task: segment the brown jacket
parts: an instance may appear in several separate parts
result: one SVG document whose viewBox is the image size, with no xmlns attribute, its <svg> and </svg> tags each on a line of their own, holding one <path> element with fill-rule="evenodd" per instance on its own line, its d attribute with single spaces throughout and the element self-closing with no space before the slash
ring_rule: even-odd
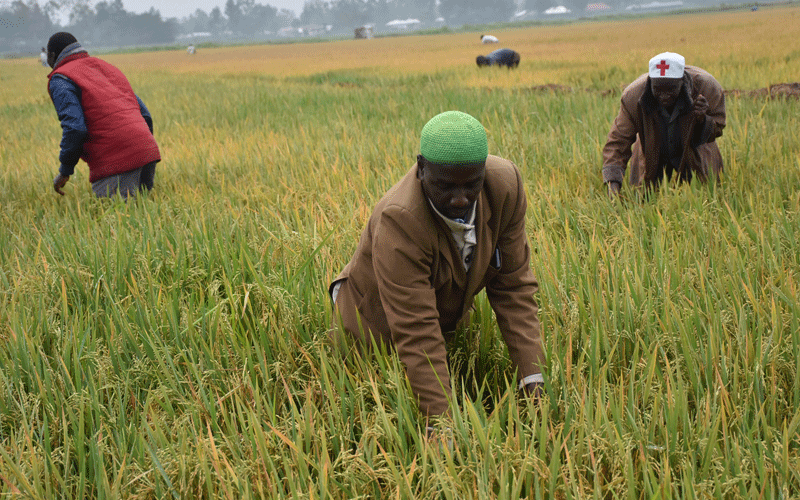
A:
<svg viewBox="0 0 800 500">
<path fill-rule="evenodd" d="M 621 184 L 627 163 L 631 161 L 630 184 L 639 187 L 643 182 L 649 187 L 661 181 L 658 162 L 662 137 L 658 116 L 658 103 L 652 93 L 648 74 L 643 74 L 623 91 L 620 110 L 613 124 L 603 151 L 603 182 L 617 181 Z M 680 99 L 688 100 L 688 112 L 678 118 L 683 150 L 679 173 L 688 170 L 704 183 L 712 172 L 716 177 L 723 169 L 722 158 L 715 139 L 721 136 L 726 120 L 725 101 L 723 89 L 714 77 L 702 69 L 692 66 L 686 66 Z M 709 105 L 703 125 L 695 124 L 692 110 L 693 100 L 699 94 L 705 95 Z"/>
<path fill-rule="evenodd" d="M 450 388 L 445 341 L 460 321 L 467 316 L 476 294 L 484 288 L 497 318 L 498 325 L 520 377 L 540 372 L 545 360 L 534 294 L 539 287 L 529 268 L 530 253 L 525 231 L 526 200 L 520 173 L 512 162 L 490 155 L 486 163 L 486 181 L 477 202 L 475 221 L 477 240 L 468 274 L 457 251 L 451 231 L 432 209 L 417 178 L 417 164 L 378 202 L 362 235 L 354 256 L 331 286 L 343 279 L 336 301 L 345 332 L 361 341 L 383 343 L 397 350 L 421 409 L 427 415 L 438 415 L 447 411 Z"/>
</svg>

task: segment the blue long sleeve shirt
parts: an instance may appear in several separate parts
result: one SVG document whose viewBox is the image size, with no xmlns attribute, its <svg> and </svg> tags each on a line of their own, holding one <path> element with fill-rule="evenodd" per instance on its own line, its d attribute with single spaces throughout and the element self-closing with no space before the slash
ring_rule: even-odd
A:
<svg viewBox="0 0 800 500">
<path fill-rule="evenodd" d="M 515 51 L 511 49 L 506 48 L 502 48 L 489 53 L 486 57 L 489 61 L 489 65 L 509 65 L 513 64 Z"/>
<path fill-rule="evenodd" d="M 72 80 L 57 74 L 51 78 L 48 88 L 61 124 L 62 130 L 61 150 L 59 155 L 60 165 L 59 172 L 64 176 L 70 176 L 74 174 L 74 169 L 83 152 L 83 144 L 87 138 L 88 132 L 81 103 L 81 90 Z M 136 95 L 141 113 L 152 134 L 153 131 L 153 122 L 149 111 L 141 99 Z"/>
</svg>

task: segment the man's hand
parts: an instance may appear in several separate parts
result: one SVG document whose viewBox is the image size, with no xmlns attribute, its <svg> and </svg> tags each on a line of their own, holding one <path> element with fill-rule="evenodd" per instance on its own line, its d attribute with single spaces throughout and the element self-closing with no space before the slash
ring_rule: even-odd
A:
<svg viewBox="0 0 800 500">
<path fill-rule="evenodd" d="M 439 430 L 433 427 L 429 426 L 426 429 L 426 438 L 431 445 L 436 449 L 440 451 L 446 451 L 452 453 L 454 445 L 453 440 L 452 431 L 450 428 L 446 428 Z"/>
<path fill-rule="evenodd" d="M 538 406 L 541 402 L 545 395 L 545 388 L 543 383 L 539 382 L 532 382 L 525 385 L 523 389 L 524 393 Z"/>
<path fill-rule="evenodd" d="M 704 120 L 709 107 L 707 99 L 701 94 L 698 94 L 693 103 L 693 113 L 696 121 L 701 122 Z"/>
<path fill-rule="evenodd" d="M 615 181 L 610 181 L 607 183 L 608 187 L 608 192 L 609 198 L 614 199 L 616 199 L 620 192 L 621 186 L 621 184 Z"/>
<path fill-rule="evenodd" d="M 65 186 L 69 179 L 69 176 L 63 176 L 60 172 L 55 178 L 53 182 L 53 186 L 55 191 L 59 194 L 63 196 L 65 195 L 65 192 L 61 189 Z"/>
</svg>

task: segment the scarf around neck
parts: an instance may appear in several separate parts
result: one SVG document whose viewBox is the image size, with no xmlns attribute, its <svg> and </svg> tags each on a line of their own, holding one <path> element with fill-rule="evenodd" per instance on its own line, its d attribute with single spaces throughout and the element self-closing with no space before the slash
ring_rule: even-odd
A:
<svg viewBox="0 0 800 500">
<path fill-rule="evenodd" d="M 63 49 L 57 58 L 53 67 L 54 69 L 58 67 L 61 62 L 68 57 L 74 55 L 81 53 L 87 53 L 87 51 L 83 48 L 79 42 L 74 42 Z"/>
</svg>

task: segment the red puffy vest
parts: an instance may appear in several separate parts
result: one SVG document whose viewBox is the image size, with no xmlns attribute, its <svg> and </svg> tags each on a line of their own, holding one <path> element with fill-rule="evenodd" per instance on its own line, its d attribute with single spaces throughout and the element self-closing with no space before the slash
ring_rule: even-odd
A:
<svg viewBox="0 0 800 500">
<path fill-rule="evenodd" d="M 81 89 L 81 103 L 88 132 L 81 157 L 89 166 L 91 182 L 139 168 L 147 164 L 161 159 L 157 144 L 143 117 L 136 97 L 127 79 L 119 69 L 104 61 L 83 53 L 65 58 L 48 76 L 48 81 L 56 74 L 65 75 Z"/>
</svg>

